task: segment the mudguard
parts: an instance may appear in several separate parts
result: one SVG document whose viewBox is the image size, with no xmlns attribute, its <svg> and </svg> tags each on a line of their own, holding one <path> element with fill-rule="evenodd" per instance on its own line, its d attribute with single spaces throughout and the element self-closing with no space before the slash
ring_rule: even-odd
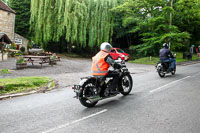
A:
<svg viewBox="0 0 200 133">
<path fill-rule="evenodd" d="M 95 81 L 96 78 L 92 76 L 87 76 L 89 77 L 82 77 L 80 82 L 79 83 L 80 87 L 81 86 L 86 82 L 89 80 L 94 79 Z"/>
<path fill-rule="evenodd" d="M 161 63 L 158 63 L 157 66 L 157 70 L 163 67 Z"/>
</svg>

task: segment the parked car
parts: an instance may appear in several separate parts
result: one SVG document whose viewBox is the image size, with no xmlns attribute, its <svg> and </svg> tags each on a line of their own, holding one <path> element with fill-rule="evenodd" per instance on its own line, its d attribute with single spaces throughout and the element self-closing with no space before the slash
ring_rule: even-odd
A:
<svg viewBox="0 0 200 133">
<path fill-rule="evenodd" d="M 130 55 L 124 52 L 122 49 L 118 48 L 112 48 L 109 53 L 112 57 L 114 60 L 118 60 L 120 57 L 122 61 L 123 60 L 128 61 L 130 57 Z"/>
</svg>

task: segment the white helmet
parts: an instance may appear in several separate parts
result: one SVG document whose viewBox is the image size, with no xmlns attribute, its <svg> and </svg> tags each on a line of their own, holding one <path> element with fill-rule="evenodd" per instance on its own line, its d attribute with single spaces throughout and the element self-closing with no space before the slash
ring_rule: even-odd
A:
<svg viewBox="0 0 200 133">
<path fill-rule="evenodd" d="M 168 48 L 169 46 L 166 42 L 165 44 L 164 42 L 163 47 Z"/>
<path fill-rule="evenodd" d="M 111 44 L 107 43 L 109 42 L 105 42 L 101 44 L 100 49 L 106 52 L 109 52 L 112 47 Z"/>
</svg>

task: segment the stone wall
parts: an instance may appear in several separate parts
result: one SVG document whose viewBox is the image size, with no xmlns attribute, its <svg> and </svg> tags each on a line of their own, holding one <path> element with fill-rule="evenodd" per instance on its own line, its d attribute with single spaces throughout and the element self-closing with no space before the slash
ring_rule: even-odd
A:
<svg viewBox="0 0 200 133">
<path fill-rule="evenodd" d="M 14 35 L 15 19 L 15 14 L 1 10 L 0 11 L 0 32 L 3 32 L 8 35 L 8 36 L 11 40 L 12 41 L 14 42 Z"/>
</svg>

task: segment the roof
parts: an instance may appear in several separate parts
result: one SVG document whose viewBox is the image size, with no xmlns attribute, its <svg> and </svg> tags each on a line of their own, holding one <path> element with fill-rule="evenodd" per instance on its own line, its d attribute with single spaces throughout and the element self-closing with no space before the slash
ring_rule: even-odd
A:
<svg viewBox="0 0 200 133">
<path fill-rule="evenodd" d="M 2 10 L 12 13 L 16 14 L 17 13 L 13 10 L 3 2 L 1 1 L 3 0 L 0 0 L 0 10 Z"/>
<path fill-rule="evenodd" d="M 8 36 L 4 33 L 0 33 L 0 40 L 2 40 L 4 37 L 4 42 L 8 43 L 6 44 L 11 44 L 12 43 Z M 0 42 L 1 42 L 2 41 L 0 41 Z"/>
<path fill-rule="evenodd" d="M 28 39 L 16 33 L 13 34 L 15 34 L 15 38 L 19 38 L 29 41 Z"/>
</svg>

